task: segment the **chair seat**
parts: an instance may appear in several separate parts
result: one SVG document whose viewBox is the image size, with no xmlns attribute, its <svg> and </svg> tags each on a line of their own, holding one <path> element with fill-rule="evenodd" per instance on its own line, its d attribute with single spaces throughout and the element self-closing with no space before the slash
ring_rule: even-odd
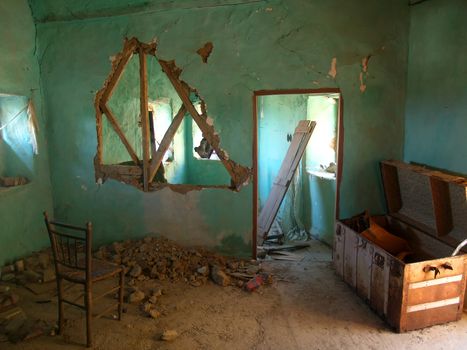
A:
<svg viewBox="0 0 467 350">
<path fill-rule="evenodd" d="M 92 261 L 91 274 L 91 278 L 92 282 L 93 282 L 109 278 L 119 273 L 123 270 L 123 267 L 103 260 L 93 258 Z M 59 266 L 59 274 L 65 279 L 74 282 L 81 283 L 85 283 L 86 279 L 85 271 L 79 270 L 74 269 L 63 266 Z"/>
</svg>

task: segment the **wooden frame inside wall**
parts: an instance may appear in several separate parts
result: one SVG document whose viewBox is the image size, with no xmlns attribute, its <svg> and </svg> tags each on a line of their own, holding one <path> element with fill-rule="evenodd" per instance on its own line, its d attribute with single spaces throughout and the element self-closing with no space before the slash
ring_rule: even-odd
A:
<svg viewBox="0 0 467 350">
<path fill-rule="evenodd" d="M 322 88 L 320 89 L 292 89 L 270 90 L 262 90 L 254 91 L 252 98 L 253 110 L 253 146 L 252 150 L 253 166 L 253 208 L 252 219 L 253 223 L 252 242 L 252 257 L 256 260 L 257 250 L 257 236 L 258 214 L 258 126 L 257 103 L 258 97 L 264 96 L 277 95 L 307 94 L 311 95 L 330 94 L 339 94 L 339 100 L 337 122 L 337 150 L 336 154 L 337 160 L 336 185 L 335 214 L 336 220 L 339 216 L 340 186 L 342 177 L 343 157 L 343 143 L 344 137 L 343 114 L 343 97 L 339 88 Z"/>
<path fill-rule="evenodd" d="M 96 94 L 95 100 L 97 139 L 97 153 L 94 161 L 96 181 L 104 181 L 108 178 L 112 178 L 134 186 L 145 191 L 157 190 L 166 187 L 183 192 L 193 189 L 206 188 L 224 188 L 238 191 L 249 182 L 251 175 L 251 169 L 234 162 L 220 146 L 220 137 L 215 131 L 212 123 L 207 123 L 208 117 L 205 103 L 200 97 L 201 105 L 201 114 L 197 111 L 190 99 L 190 94 L 193 93 L 199 97 L 198 91 L 180 79 L 181 69 L 176 66 L 175 61 L 166 61 L 156 58 L 157 43 L 142 43 L 135 38 L 125 39 L 122 52 L 116 55 L 112 63 L 112 69 L 104 85 Z M 187 113 L 192 117 L 202 132 L 203 136 L 215 151 L 231 178 L 231 186 L 217 186 L 174 184 L 155 181 L 156 174 L 162 166 L 163 157 L 170 145 L 184 117 Z M 133 55 L 139 55 L 140 101 L 140 110 L 142 133 L 142 150 L 143 160 L 139 159 L 136 152 L 126 137 L 113 112 L 107 104 L 112 95 L 125 68 Z M 181 108 L 175 116 L 157 148 L 150 145 L 150 126 L 148 114 L 148 92 L 147 55 L 154 56 L 159 64 L 162 70 L 167 76 L 182 102 Z M 103 164 L 102 117 L 105 116 L 125 147 L 131 159 L 133 164 Z"/>
</svg>

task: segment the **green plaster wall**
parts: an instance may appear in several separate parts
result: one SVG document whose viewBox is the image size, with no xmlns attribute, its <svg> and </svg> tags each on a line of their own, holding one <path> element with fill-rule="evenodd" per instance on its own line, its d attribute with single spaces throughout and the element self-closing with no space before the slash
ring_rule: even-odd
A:
<svg viewBox="0 0 467 350">
<path fill-rule="evenodd" d="M 100 187 L 94 183 L 93 159 L 96 147 L 95 118 L 92 104 L 95 92 L 100 88 L 110 69 L 109 57 L 121 50 L 123 37 L 137 36 L 141 40 L 158 39 L 160 58 L 175 59 L 183 70 L 182 78 L 198 90 L 206 102 L 222 141 L 222 146 L 234 161 L 252 166 L 252 92 L 258 89 L 340 87 L 344 98 L 345 133 L 341 217 L 348 216 L 367 208 L 378 213 L 384 209 L 377 162 L 383 158 L 402 158 L 406 59 L 407 53 L 408 8 L 406 0 L 384 1 L 292 0 L 258 1 L 229 6 L 227 1 L 195 1 L 162 3 L 157 1 L 105 1 L 107 8 L 96 2 L 79 2 L 67 0 L 59 2 L 34 0 L 30 2 L 37 21 L 39 56 L 41 60 L 41 77 L 45 88 L 46 110 L 50 120 L 49 136 L 54 201 L 57 218 L 76 222 L 92 220 L 96 228 L 96 242 L 104 242 L 158 232 L 185 243 L 215 246 L 234 254 L 248 254 L 251 242 L 252 220 L 252 185 L 237 193 L 221 190 L 204 190 L 183 195 L 166 190 L 154 193 L 143 193 L 129 186 L 110 180 Z M 207 64 L 203 64 L 195 51 L 208 41 L 214 42 L 214 49 Z M 365 78 L 367 87 L 363 94 L 360 90 L 361 61 L 367 55 L 372 55 Z M 328 75 L 333 57 L 337 59 L 337 74 L 334 79 Z"/>
<path fill-rule="evenodd" d="M 406 111 L 405 148 L 404 158 L 408 161 L 413 161 L 422 163 L 456 172 L 467 173 L 467 152 L 466 141 L 467 119 L 467 64 L 467 2 L 462 0 L 431 0 L 412 7 L 410 12 L 411 20 L 410 30 L 407 105 Z"/>
<path fill-rule="evenodd" d="M 47 146 L 45 142 L 45 115 L 42 111 L 41 88 L 39 81 L 39 68 L 35 53 L 35 27 L 27 1 L 19 0 L 2 0 L 0 6 L 0 93 L 26 96 L 21 98 L 7 98 L 3 100 L 1 111 L 2 115 L 21 109 L 27 102 L 28 97 L 32 97 L 36 108 L 39 125 L 38 141 L 39 145 L 39 155 L 34 155 L 26 133 L 26 116 L 21 116 L 12 124 L 4 129 L 0 141 L 0 175 L 18 175 L 27 176 L 31 182 L 26 185 L 12 188 L 0 189 L 0 266 L 28 253 L 48 245 L 48 238 L 42 218 L 42 210 L 52 211 L 52 197 L 50 185 Z M 2 118 L 2 124 L 6 121 Z"/>
</svg>

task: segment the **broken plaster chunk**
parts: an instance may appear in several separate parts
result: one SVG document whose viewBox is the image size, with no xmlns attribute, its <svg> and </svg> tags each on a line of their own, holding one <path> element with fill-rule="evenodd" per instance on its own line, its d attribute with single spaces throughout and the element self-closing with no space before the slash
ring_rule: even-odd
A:
<svg viewBox="0 0 467 350">
<path fill-rule="evenodd" d="M 141 266 L 137 265 L 135 265 L 130 272 L 130 276 L 131 276 L 135 278 L 141 275 L 142 271 L 142 270 Z"/>
<path fill-rule="evenodd" d="M 211 279 L 217 284 L 221 286 L 227 286 L 231 283 L 230 278 L 220 267 L 216 265 L 212 267 L 211 272 Z"/>
<path fill-rule="evenodd" d="M 335 56 L 331 61 L 331 66 L 329 71 L 328 74 L 330 76 L 334 79 L 336 78 L 337 72 L 337 59 Z"/>
<path fill-rule="evenodd" d="M 141 290 L 136 290 L 136 291 L 130 294 L 128 298 L 128 302 L 131 303 L 137 303 L 142 301 L 145 297 L 145 296 L 144 292 L 140 291 Z"/>
<path fill-rule="evenodd" d="M 161 340 L 166 341 L 171 341 L 175 340 L 178 336 L 178 335 L 177 331 L 173 330 L 166 330 L 162 333 L 161 338 Z"/>
</svg>

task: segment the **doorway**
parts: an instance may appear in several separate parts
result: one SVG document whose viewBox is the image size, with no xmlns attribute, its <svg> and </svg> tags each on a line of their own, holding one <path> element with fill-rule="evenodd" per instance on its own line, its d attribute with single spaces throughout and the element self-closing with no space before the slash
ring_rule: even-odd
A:
<svg viewBox="0 0 467 350">
<path fill-rule="evenodd" d="M 342 170 L 343 121 L 343 100 L 339 89 L 305 89 L 303 90 L 264 90 L 255 92 L 253 98 L 254 132 L 253 136 L 254 144 L 253 150 L 254 170 L 253 213 L 253 256 L 256 257 L 257 242 L 263 239 L 258 236 L 258 217 L 268 197 L 293 137 L 294 131 L 300 120 L 316 121 L 315 128 L 280 206 L 268 236 L 281 237 L 287 241 L 301 241 L 313 238 L 321 241 L 328 245 L 332 245 L 334 230 L 334 220 L 338 216 L 339 188 Z"/>
</svg>

